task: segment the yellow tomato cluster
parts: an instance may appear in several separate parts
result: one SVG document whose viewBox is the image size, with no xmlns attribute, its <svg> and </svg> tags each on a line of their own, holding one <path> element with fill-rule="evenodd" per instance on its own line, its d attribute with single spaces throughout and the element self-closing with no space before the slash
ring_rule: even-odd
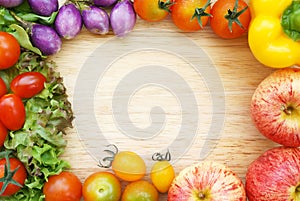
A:
<svg viewBox="0 0 300 201">
<path fill-rule="evenodd" d="M 120 152 L 116 151 L 112 157 L 106 157 L 112 162 L 107 166 L 99 165 L 102 167 L 111 167 L 114 174 L 120 181 L 126 182 L 125 188 L 123 192 L 120 196 L 122 201 L 140 200 L 144 200 L 146 198 L 151 201 L 159 201 L 159 193 L 167 193 L 175 176 L 175 172 L 173 167 L 167 159 L 163 158 L 158 159 L 153 165 L 149 174 L 151 182 L 143 178 L 147 175 L 146 171 L 147 169 L 146 164 L 142 157 L 136 153 L 131 151 L 122 151 Z M 120 198 L 117 198 L 116 201 L 120 199 Z"/>
</svg>

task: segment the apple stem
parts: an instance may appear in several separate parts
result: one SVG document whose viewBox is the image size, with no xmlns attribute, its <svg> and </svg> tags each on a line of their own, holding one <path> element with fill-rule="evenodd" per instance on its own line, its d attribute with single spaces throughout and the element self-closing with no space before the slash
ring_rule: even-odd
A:
<svg viewBox="0 0 300 201">
<path fill-rule="evenodd" d="M 287 107 L 284 105 L 282 105 L 282 110 L 285 114 L 290 115 L 291 115 L 294 109 L 292 106 L 287 106 Z"/>
<path fill-rule="evenodd" d="M 297 186 L 295 191 L 297 192 L 295 193 L 300 193 L 300 185 Z"/>
<path fill-rule="evenodd" d="M 201 192 L 200 192 L 198 196 L 200 199 L 205 199 L 205 194 Z"/>
</svg>

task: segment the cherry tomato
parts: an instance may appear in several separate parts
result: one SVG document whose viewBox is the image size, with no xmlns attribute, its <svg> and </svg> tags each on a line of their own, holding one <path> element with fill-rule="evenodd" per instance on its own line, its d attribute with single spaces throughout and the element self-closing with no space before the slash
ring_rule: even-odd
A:
<svg viewBox="0 0 300 201">
<path fill-rule="evenodd" d="M 144 161 L 140 156 L 133 152 L 129 151 L 123 151 L 118 153 L 114 156 L 114 158 L 112 164 L 112 169 L 119 178 L 125 181 L 135 181 L 139 180 L 144 177 L 144 176 L 146 172 L 146 165 Z"/>
<path fill-rule="evenodd" d="M 14 94 L 18 95 L 21 98 L 30 98 L 41 92 L 44 88 L 44 84 L 46 81 L 46 79 L 44 75 L 38 72 L 26 72 L 16 76 L 12 81 L 10 85 L 10 87 Z"/>
<path fill-rule="evenodd" d="M 7 87 L 5 83 L 1 77 L 0 79 L 0 98 L 7 93 Z"/>
<path fill-rule="evenodd" d="M 18 42 L 15 37 L 10 34 L 6 32 L 0 32 L 0 69 L 6 69 L 14 65 L 18 60 L 20 55 L 21 49 L 20 51 L 20 46 Z"/>
<path fill-rule="evenodd" d="M 147 201 L 157 201 L 159 200 L 159 196 L 158 192 L 154 186 L 150 183 L 148 181 L 140 180 L 138 181 L 136 181 L 129 184 L 125 187 L 122 197 L 122 201 L 142 201 L 140 200 Z M 162 180 L 164 179 L 162 178 L 161 178 Z"/>
<path fill-rule="evenodd" d="M 203 28 L 208 22 L 210 14 L 210 7 L 209 0 L 176 0 L 173 6 L 172 7 L 172 19 L 175 25 L 180 29 L 184 31 L 190 32 L 197 31 Z"/>
<path fill-rule="evenodd" d="M 78 177 L 74 174 L 70 172 L 64 171 L 59 174 L 50 176 L 48 180 L 44 185 L 43 190 L 43 192 L 45 196 L 45 201 L 80 201 L 82 194 L 82 185 Z"/>
<path fill-rule="evenodd" d="M 1 121 L 0 122 L 0 146 L 1 148 L 4 144 L 6 138 L 8 134 L 8 131 L 6 127 L 5 127 Z"/>
<path fill-rule="evenodd" d="M 172 1 L 174 0 L 134 0 L 133 7 L 134 5 L 135 12 L 136 12 L 138 16 L 147 21 L 154 22 L 160 21 L 166 18 L 168 15 L 170 11 L 170 5 L 171 7 L 173 3 Z"/>
<path fill-rule="evenodd" d="M 211 13 L 212 15 L 210 21 L 210 25 L 215 34 L 221 37 L 226 39 L 237 38 L 243 35 L 248 29 L 251 18 L 250 8 L 249 10 L 247 3 L 242 0 L 219 0 L 212 6 Z"/>
<path fill-rule="evenodd" d="M 96 172 L 87 177 L 87 178 L 84 182 L 82 191 L 83 195 L 84 201 L 94 201 L 98 200 L 113 201 L 119 201 L 121 196 L 121 184 L 120 182 L 115 175 L 109 172 Z"/>
<path fill-rule="evenodd" d="M 8 163 L 6 159 L 7 158 L 4 158 L 0 159 L 0 178 L 6 178 L 5 181 L 1 181 L 0 184 L 0 189 L 2 189 L 3 184 L 6 182 L 10 183 L 8 185 L 2 194 L 0 194 L 0 196 L 9 196 L 14 194 L 19 191 L 24 184 L 26 177 L 27 179 L 27 174 L 26 169 L 22 162 L 16 158 L 8 158 L 9 164 L 8 166 Z M 9 165 L 9 174 L 5 174 L 5 166 L 8 167 Z M 16 185 L 12 183 L 11 184 L 12 180 L 16 181 L 20 186 Z M 14 173 L 12 172 L 17 171 Z"/>
<path fill-rule="evenodd" d="M 154 186 L 156 187 L 158 191 L 162 193 L 166 193 L 168 191 L 175 176 L 175 172 L 173 166 L 167 161 L 157 161 L 152 167 L 150 175 L 150 177 Z"/>
<path fill-rule="evenodd" d="M 0 98 L 0 120 L 8 130 L 18 130 L 23 127 L 24 121 L 25 123 L 26 114 L 24 105 L 21 99 L 17 95 L 13 94 L 6 94 Z"/>
</svg>

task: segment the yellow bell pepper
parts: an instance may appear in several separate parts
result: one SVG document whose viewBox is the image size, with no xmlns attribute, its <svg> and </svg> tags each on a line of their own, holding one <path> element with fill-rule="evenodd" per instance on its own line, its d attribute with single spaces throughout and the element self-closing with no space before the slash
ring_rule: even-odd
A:
<svg viewBox="0 0 300 201">
<path fill-rule="evenodd" d="M 300 0 L 250 0 L 250 8 L 252 17 L 248 33 L 248 38 L 249 46 L 255 58 L 261 63 L 269 67 L 280 68 L 288 67 L 300 64 Z"/>
</svg>

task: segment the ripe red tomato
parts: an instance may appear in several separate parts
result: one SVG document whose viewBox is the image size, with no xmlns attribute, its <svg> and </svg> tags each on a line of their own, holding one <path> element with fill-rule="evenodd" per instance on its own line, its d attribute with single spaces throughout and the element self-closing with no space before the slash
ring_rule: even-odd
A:
<svg viewBox="0 0 300 201">
<path fill-rule="evenodd" d="M 24 121 L 25 123 L 26 114 L 24 105 L 21 99 L 17 95 L 13 94 L 6 94 L 0 98 L 0 120 L 8 130 L 18 130 L 23 127 Z"/>
<path fill-rule="evenodd" d="M 74 174 L 70 172 L 69 172 L 64 171 L 57 175 L 50 176 L 48 180 L 44 185 L 43 190 L 43 192 L 45 196 L 45 201 L 80 201 L 82 194 L 82 185 L 78 177 Z"/>
<path fill-rule="evenodd" d="M 172 1 L 174 0 L 134 0 L 133 7 L 134 5 L 135 12 L 136 12 L 138 16 L 147 21 L 154 22 L 160 21 L 166 18 L 168 15 L 170 11 L 169 9 L 171 5 L 172 7 L 173 2 Z"/>
<path fill-rule="evenodd" d="M 210 13 L 210 7 L 209 0 L 176 0 L 174 5 L 172 7 L 172 18 L 175 25 L 180 29 L 188 32 L 197 31 L 201 29 L 207 24 L 209 19 Z M 200 25 L 201 22 L 201 27 Z"/>
<path fill-rule="evenodd" d="M 83 195 L 84 201 L 94 201 L 98 200 L 113 201 L 119 201 L 121 196 L 121 186 L 120 182 L 115 175 L 109 172 L 96 172 L 87 177 L 88 178 L 84 181 L 83 188 Z"/>
<path fill-rule="evenodd" d="M 21 49 L 20 51 L 20 46 L 18 42 L 14 36 L 6 32 L 0 32 L 0 69 L 6 69 L 14 65 L 18 60 L 20 55 Z"/>
<path fill-rule="evenodd" d="M 0 194 L 0 196 L 9 196 L 14 194 L 19 191 L 24 184 L 26 177 L 27 179 L 27 174 L 26 169 L 22 162 L 16 158 L 9 158 L 9 165 L 5 158 L 1 158 L 3 159 L 0 159 L 0 178 L 5 178 L 5 180 L 0 182 L 0 190 L 5 182 L 7 182 L 9 183 L 2 194 Z M 5 173 L 5 166 L 7 167 L 9 166 L 9 174 Z M 11 183 L 12 180 L 16 181 L 20 186 Z M 12 174 L 15 169 L 17 171 L 12 175 L 8 175 L 11 174 Z"/>
<path fill-rule="evenodd" d="M 0 98 L 7 93 L 7 87 L 5 83 L 1 77 L 0 79 Z"/>
<path fill-rule="evenodd" d="M 230 39 L 233 38 L 237 38 L 243 35 L 248 29 L 251 18 L 250 8 L 249 10 L 247 3 L 242 0 L 219 0 L 212 6 L 211 13 L 212 15 L 210 21 L 210 25 L 215 34 L 216 34 L 222 38 Z"/>
<path fill-rule="evenodd" d="M 10 87 L 14 94 L 18 95 L 21 98 L 30 98 L 41 92 L 44 88 L 44 84 L 46 81 L 46 77 L 42 74 L 38 72 L 26 72 L 16 76 L 12 81 L 10 85 Z"/>
<path fill-rule="evenodd" d="M 7 129 L 0 120 L 0 146 L 1 148 L 4 144 L 4 142 L 8 134 L 8 130 Z"/>
</svg>

